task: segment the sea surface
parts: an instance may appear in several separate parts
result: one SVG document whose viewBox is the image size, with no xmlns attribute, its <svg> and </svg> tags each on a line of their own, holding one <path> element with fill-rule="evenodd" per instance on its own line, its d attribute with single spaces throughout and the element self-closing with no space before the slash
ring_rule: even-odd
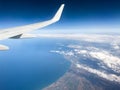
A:
<svg viewBox="0 0 120 90">
<path fill-rule="evenodd" d="M 0 44 L 6 45 L 10 47 L 10 50 L 6 51 L 0 51 L 0 90 L 40 90 L 45 87 L 54 82 L 64 74 L 68 69 L 70 65 L 70 63 L 66 60 L 65 60 L 63 56 L 55 53 L 49 52 L 52 50 L 60 49 L 59 47 L 61 43 L 66 43 L 66 41 L 62 40 L 55 39 L 41 38 L 38 38 L 34 39 L 10 39 L 2 41 L 0 41 Z"/>
</svg>

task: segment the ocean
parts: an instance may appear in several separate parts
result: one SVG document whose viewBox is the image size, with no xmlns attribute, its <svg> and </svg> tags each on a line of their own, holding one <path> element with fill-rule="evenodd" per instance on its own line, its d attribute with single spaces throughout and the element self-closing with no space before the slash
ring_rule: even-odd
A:
<svg viewBox="0 0 120 90">
<path fill-rule="evenodd" d="M 66 60 L 65 60 L 63 56 L 55 53 L 49 52 L 52 50 L 56 50 L 58 49 L 60 44 L 66 41 L 62 40 L 45 38 L 37 38 L 35 39 L 10 39 L 2 41 L 0 41 L 0 44 L 6 45 L 10 47 L 10 50 L 6 51 L 0 51 L 0 90 L 40 90 L 45 87 L 46 87 L 57 80 L 58 79 L 67 71 L 70 65 L 70 63 Z"/>
</svg>

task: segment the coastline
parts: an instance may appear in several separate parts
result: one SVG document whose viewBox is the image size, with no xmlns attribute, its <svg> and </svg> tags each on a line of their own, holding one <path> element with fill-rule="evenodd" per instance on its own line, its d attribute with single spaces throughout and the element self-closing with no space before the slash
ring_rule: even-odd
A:
<svg viewBox="0 0 120 90">
<path fill-rule="evenodd" d="M 112 82 L 98 76 L 88 72 L 86 70 L 78 68 L 79 67 L 76 67 L 75 63 L 71 63 L 71 65 L 67 72 L 61 77 L 56 81 L 48 86 L 42 89 L 43 90 L 118 90 L 119 87 L 120 89 L 120 84 L 118 83 Z M 69 60 L 68 58 L 67 60 Z"/>
</svg>

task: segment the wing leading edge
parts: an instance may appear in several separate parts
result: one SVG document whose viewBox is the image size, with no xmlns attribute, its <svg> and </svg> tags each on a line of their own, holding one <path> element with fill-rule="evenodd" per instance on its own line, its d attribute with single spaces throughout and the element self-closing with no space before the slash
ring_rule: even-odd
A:
<svg viewBox="0 0 120 90">
<path fill-rule="evenodd" d="M 16 28 L 5 29 L 1 31 L 0 32 L 0 40 L 1 40 L 9 38 L 18 36 L 24 34 L 24 33 L 39 29 L 54 23 L 60 20 L 61 15 L 64 8 L 64 4 L 62 4 L 53 18 L 47 21 L 37 23 L 23 26 L 15 27 Z"/>
</svg>

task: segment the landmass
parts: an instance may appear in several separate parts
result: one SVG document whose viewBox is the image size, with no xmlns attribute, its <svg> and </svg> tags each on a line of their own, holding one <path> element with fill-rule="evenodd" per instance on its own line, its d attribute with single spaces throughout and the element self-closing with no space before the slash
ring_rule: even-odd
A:
<svg viewBox="0 0 120 90">
<path fill-rule="evenodd" d="M 57 81 L 45 88 L 42 90 L 116 90 L 120 89 L 120 85 L 119 83 L 111 82 L 102 78 L 101 78 L 86 71 L 81 69 L 76 68 L 74 65 L 71 65 L 70 69 L 59 79 Z"/>
</svg>

